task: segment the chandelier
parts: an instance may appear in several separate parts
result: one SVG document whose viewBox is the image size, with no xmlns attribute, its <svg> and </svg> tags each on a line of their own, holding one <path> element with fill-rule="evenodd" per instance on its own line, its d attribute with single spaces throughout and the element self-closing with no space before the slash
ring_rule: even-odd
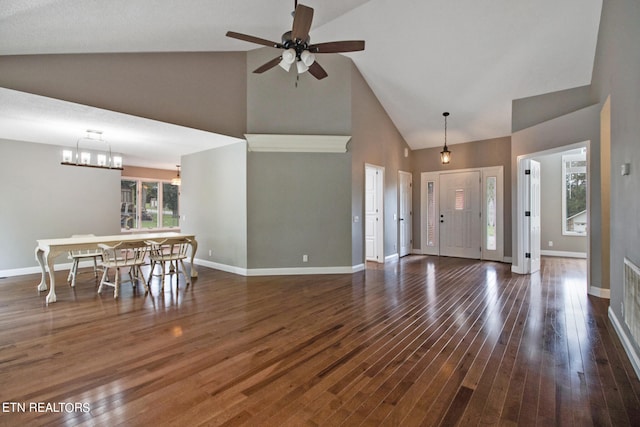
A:
<svg viewBox="0 0 640 427">
<path fill-rule="evenodd" d="M 68 149 L 63 150 L 61 165 L 76 166 L 99 168 L 119 170 L 123 170 L 123 165 L 122 156 L 112 154 L 111 147 L 109 143 L 102 138 L 103 131 L 87 129 L 86 136 L 78 139 L 76 143 L 76 147 L 75 151 Z"/>
</svg>

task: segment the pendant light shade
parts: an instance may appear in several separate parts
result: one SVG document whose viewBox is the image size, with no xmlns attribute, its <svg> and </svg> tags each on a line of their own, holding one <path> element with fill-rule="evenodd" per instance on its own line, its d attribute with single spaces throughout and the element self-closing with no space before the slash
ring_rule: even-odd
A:
<svg viewBox="0 0 640 427">
<path fill-rule="evenodd" d="M 176 186 L 180 186 L 181 184 L 180 169 L 180 165 L 176 165 L 177 171 L 177 175 L 171 180 L 171 184 Z"/>
<path fill-rule="evenodd" d="M 447 131 L 447 117 L 448 117 L 450 113 L 448 112 L 444 112 L 443 114 L 445 121 L 444 141 L 444 145 L 443 149 L 440 154 L 441 154 L 441 163 L 444 164 L 449 164 L 451 159 L 451 153 L 448 149 L 447 144 L 447 137 L 446 139 Z"/>
</svg>

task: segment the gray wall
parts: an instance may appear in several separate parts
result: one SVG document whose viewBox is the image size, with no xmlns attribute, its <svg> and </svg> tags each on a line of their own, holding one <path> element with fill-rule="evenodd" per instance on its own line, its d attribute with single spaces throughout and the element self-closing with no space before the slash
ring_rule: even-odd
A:
<svg viewBox="0 0 640 427">
<path fill-rule="evenodd" d="M 294 65 L 288 74 L 279 66 L 260 74 L 256 74 L 251 71 L 280 54 L 276 49 L 263 48 L 247 52 L 247 117 L 246 128 L 248 133 L 324 135 L 351 135 L 351 91 L 350 72 L 353 65 L 350 59 L 339 55 L 319 55 L 318 61 L 328 73 L 328 77 L 318 81 L 308 73 L 298 76 Z"/>
<path fill-rule="evenodd" d="M 38 266 L 34 256 L 34 250 L 38 239 L 69 237 L 74 234 L 114 235 L 120 233 L 120 172 L 116 170 L 103 170 L 91 168 L 64 166 L 60 164 L 62 148 L 49 145 L 6 140 L 0 140 L 0 157 L 4 165 L 0 169 L 0 193 L 2 197 L 2 208 L 0 212 L 0 271 L 30 268 Z M 61 256 L 56 263 L 68 263 L 66 256 Z"/>
<path fill-rule="evenodd" d="M 350 178 L 351 158 L 349 154 L 297 153 L 264 153 L 250 152 L 247 161 L 247 178 L 248 268 L 279 268 L 351 266 L 350 213 Z M 247 133 L 288 134 L 351 135 L 351 59 L 337 55 L 323 55 L 319 59 L 329 76 L 319 82 L 308 73 L 298 76 L 294 69 L 287 73 L 279 67 L 260 74 L 251 73 L 254 69 L 278 55 L 274 49 L 265 48 L 247 52 Z M 308 254 L 308 262 L 303 263 L 302 257 Z"/>
<path fill-rule="evenodd" d="M 623 299 L 623 264 L 625 256 L 640 266 L 640 224 L 639 220 L 640 200 L 637 196 L 640 185 L 640 88 L 638 77 L 640 73 L 640 50 L 637 45 L 640 38 L 640 5 L 637 0 L 608 0 L 603 3 L 603 9 L 597 46 L 593 78 L 593 91 L 600 103 L 598 111 L 609 95 L 611 100 L 611 226 L 610 274 L 611 292 L 610 308 L 618 319 L 623 320 L 621 307 Z M 631 163 L 631 174 L 626 176 L 620 175 L 620 164 Z M 636 354 L 640 354 L 638 343 L 634 343 Z M 621 322 L 626 334 L 630 336 L 627 327 Z"/>
<path fill-rule="evenodd" d="M 183 218 L 181 222 L 181 231 L 189 233 L 195 233 L 198 241 L 198 250 L 196 257 L 203 260 L 241 268 L 247 268 L 247 167 L 245 143 L 238 143 L 182 157 L 181 214 Z"/>
<path fill-rule="evenodd" d="M 511 177 L 511 165 L 510 161 L 511 151 L 510 137 L 504 137 L 487 140 L 476 141 L 448 146 L 453 155 L 450 164 L 442 165 L 440 161 L 440 147 L 417 150 L 413 152 L 412 164 L 414 187 L 413 198 L 414 216 L 413 220 L 414 236 L 414 248 L 421 248 L 420 221 L 421 216 L 420 193 L 420 176 L 422 172 L 431 172 L 499 166 L 503 166 L 504 188 L 504 257 L 511 256 L 511 215 L 512 195 L 509 190 L 512 184 Z"/>
<path fill-rule="evenodd" d="M 398 236 L 399 232 L 398 211 L 399 207 L 398 184 L 398 171 L 411 171 L 411 150 L 408 157 L 404 157 L 404 151 L 408 146 L 361 74 L 354 65 L 351 78 L 352 90 L 351 106 L 352 110 L 352 139 L 348 149 L 352 155 L 351 186 L 352 190 L 351 217 L 359 216 L 360 220 L 352 223 L 352 265 L 362 265 L 365 261 L 364 238 L 364 197 L 365 163 L 384 167 L 384 257 L 398 254 Z M 414 228 L 413 235 L 420 232 Z M 414 218 L 416 207 L 414 202 Z"/>
<path fill-rule="evenodd" d="M 585 236 L 575 236 L 563 235 L 562 230 L 562 194 L 563 188 L 562 165 L 562 155 L 571 153 L 571 151 L 566 151 L 533 158 L 540 162 L 541 178 L 541 250 L 581 253 L 586 253 L 588 246 L 588 238 Z M 549 241 L 553 241 L 553 246 L 549 246 Z"/>
<path fill-rule="evenodd" d="M 552 93 L 518 99 L 512 101 L 512 132 L 516 132 L 575 111 L 579 109 L 596 103 L 590 86 L 582 86 Z"/>
<path fill-rule="evenodd" d="M 196 53 L 135 53 L 3 56 L 0 61 L 0 86 L 13 89 L 161 121 L 237 137 L 243 137 L 246 124 L 246 76 L 243 71 L 247 65 L 245 52 L 226 52 L 214 53 L 200 52 Z"/>
<path fill-rule="evenodd" d="M 350 154 L 304 153 L 260 153 L 250 152 L 248 156 L 248 203 L 248 268 L 332 267 L 351 266 L 350 213 L 351 190 L 350 185 L 350 170 L 351 158 Z M 304 254 L 308 255 L 308 262 L 303 262 Z"/>
</svg>

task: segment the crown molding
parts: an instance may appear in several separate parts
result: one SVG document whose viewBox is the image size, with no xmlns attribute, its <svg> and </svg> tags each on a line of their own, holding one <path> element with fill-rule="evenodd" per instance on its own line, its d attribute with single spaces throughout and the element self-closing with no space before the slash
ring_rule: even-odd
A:
<svg viewBox="0 0 640 427">
<path fill-rule="evenodd" d="M 254 152 L 293 152 L 316 153 L 343 153 L 347 152 L 347 145 L 352 136 L 318 135 L 302 135 L 280 134 L 245 134 L 249 151 Z"/>
</svg>

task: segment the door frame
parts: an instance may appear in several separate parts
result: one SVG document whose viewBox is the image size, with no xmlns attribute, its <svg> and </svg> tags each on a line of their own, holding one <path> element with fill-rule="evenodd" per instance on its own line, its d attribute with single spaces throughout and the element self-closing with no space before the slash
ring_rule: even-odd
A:
<svg viewBox="0 0 640 427">
<path fill-rule="evenodd" d="M 437 243 L 432 246 L 427 245 L 428 201 L 426 195 L 428 182 L 434 182 L 434 198 L 436 206 L 435 211 L 436 219 L 439 219 L 440 176 L 447 174 L 474 171 L 479 171 L 481 178 L 481 205 L 480 210 L 482 217 L 480 224 L 481 228 L 482 249 L 480 255 L 482 260 L 492 260 L 504 263 L 504 166 L 494 166 L 492 167 L 470 168 L 448 171 L 422 172 L 420 184 L 420 204 L 421 208 L 420 223 L 420 250 L 422 254 L 440 256 L 439 233 L 439 226 L 435 227 L 433 240 Z M 495 175 L 497 182 L 496 231 L 498 236 L 496 250 L 487 251 L 486 244 L 487 236 L 485 224 L 486 220 L 486 178 Z"/>
<path fill-rule="evenodd" d="M 384 174 L 385 168 L 381 166 L 365 163 L 364 166 L 364 178 L 365 190 L 363 193 L 363 198 L 366 198 L 367 176 L 366 169 L 373 169 L 377 172 L 376 177 L 376 195 L 378 215 L 378 219 L 376 222 L 376 236 L 375 243 L 377 256 L 375 260 L 367 258 L 366 245 L 366 229 L 367 225 L 366 210 L 366 200 L 364 200 L 363 207 L 364 232 L 363 239 L 364 257 L 365 261 L 384 263 L 385 260 L 384 249 Z"/>
<path fill-rule="evenodd" d="M 590 192 L 591 180 L 590 147 L 590 142 L 589 140 L 537 152 L 524 155 L 517 156 L 516 161 L 516 202 L 515 217 L 513 218 L 512 235 L 517 238 L 517 242 L 513 248 L 513 255 L 511 271 L 518 274 L 529 274 L 529 264 L 526 260 L 526 253 L 532 251 L 528 244 L 528 239 L 525 239 L 525 234 L 531 231 L 527 229 L 528 223 L 525 219 L 526 202 L 528 181 L 525 177 L 525 161 L 549 154 L 559 153 L 579 148 L 586 148 L 587 168 L 587 224 L 591 224 Z M 591 234 L 589 230 L 587 233 L 588 240 L 587 249 L 587 265 L 590 266 L 590 258 Z M 591 278 L 590 277 L 590 269 L 587 267 L 587 288 L 590 289 Z"/>
</svg>

